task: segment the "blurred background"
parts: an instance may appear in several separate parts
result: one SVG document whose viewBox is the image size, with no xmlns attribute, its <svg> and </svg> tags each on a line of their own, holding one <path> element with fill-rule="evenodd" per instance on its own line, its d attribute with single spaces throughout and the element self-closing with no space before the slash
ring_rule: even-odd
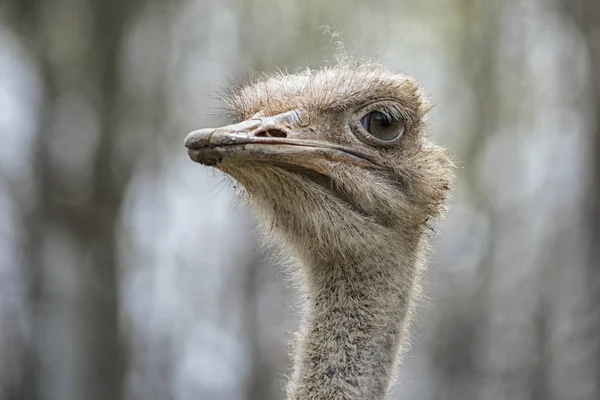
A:
<svg viewBox="0 0 600 400">
<path fill-rule="evenodd" d="M 244 76 L 249 70 L 270 71 L 322 65 L 336 59 L 331 30 L 341 32 L 350 56 L 370 57 L 419 79 L 436 105 L 431 114 L 434 140 L 450 148 L 460 164 L 449 218 L 439 223 L 427 279 L 428 300 L 416 321 L 412 350 L 402 368 L 401 383 L 394 391 L 394 399 L 600 399 L 600 0 L 430 0 L 426 1 L 258 0 L 0 0 L 0 399 L 5 400 L 198 400 L 281 400 L 290 361 L 288 342 L 298 319 L 291 291 L 281 269 L 260 246 L 252 214 L 234 200 L 233 191 L 219 174 L 189 161 L 182 140 L 193 129 L 220 124 L 214 93 L 226 79 Z"/>
</svg>

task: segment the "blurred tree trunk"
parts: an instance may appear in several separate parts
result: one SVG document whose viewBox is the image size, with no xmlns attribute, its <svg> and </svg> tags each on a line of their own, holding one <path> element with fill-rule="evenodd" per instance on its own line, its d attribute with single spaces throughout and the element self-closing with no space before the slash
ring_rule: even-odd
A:
<svg viewBox="0 0 600 400">
<path fill-rule="evenodd" d="M 589 364 L 594 366 L 595 387 L 596 395 L 600 388 L 600 340 L 597 335 L 600 327 L 600 209 L 600 2 L 596 0 L 563 0 L 562 4 L 565 11 L 580 31 L 587 45 L 589 60 L 589 74 L 588 81 L 591 85 L 591 97 L 585 97 L 586 104 L 582 104 L 583 109 L 589 110 L 592 125 L 590 131 L 593 136 L 590 140 L 593 144 L 590 156 L 591 164 L 591 179 L 589 187 L 588 206 L 584 219 L 589 226 L 589 250 L 586 274 L 586 280 L 588 287 L 587 307 L 585 321 L 588 335 L 589 359 Z M 587 101 L 592 101 L 588 105 Z"/>
<path fill-rule="evenodd" d="M 503 6 L 499 3 L 483 1 L 466 1 L 460 0 L 456 3 L 460 13 L 462 31 L 458 42 L 456 58 L 463 72 L 463 78 L 470 86 L 474 96 L 472 112 L 473 119 L 468 128 L 469 141 L 463 157 L 463 170 L 465 183 L 472 206 L 489 220 L 490 230 L 485 252 L 477 267 L 476 286 L 453 303 L 446 305 L 445 317 L 439 320 L 437 330 L 443 334 L 435 336 L 435 342 L 431 343 L 436 376 L 440 383 L 436 389 L 434 398 L 445 398 L 452 399 L 481 397 L 480 391 L 485 371 L 481 371 L 481 359 L 486 340 L 484 328 L 492 311 L 493 301 L 491 297 L 494 268 L 495 246 L 499 231 L 496 213 L 479 181 L 477 174 L 480 155 L 497 128 L 497 120 L 499 107 L 494 79 L 496 60 L 497 39 L 499 35 L 498 17 Z M 475 53 L 477 61 L 473 62 Z"/>
<path fill-rule="evenodd" d="M 33 330 L 31 354 L 28 370 L 24 372 L 20 393 L 14 395 L 17 399 L 39 399 L 63 396 L 76 399 L 99 400 L 118 399 L 122 397 L 126 348 L 122 340 L 119 318 L 119 288 L 116 235 L 121 204 L 133 165 L 129 158 L 119 158 L 116 149 L 118 130 L 118 111 L 120 106 L 119 55 L 122 37 L 135 2 L 114 0 L 80 2 L 23 0 L 15 2 L 16 27 L 22 32 L 36 62 L 43 87 L 43 95 L 35 155 L 36 210 L 24 220 L 28 236 L 25 250 L 28 260 L 31 312 Z M 64 185 L 64 171 L 59 171 L 60 158 L 73 154 L 50 152 L 62 132 L 55 127 L 63 114 L 58 114 L 58 99 L 73 92 L 93 106 L 98 139 L 88 138 L 96 146 L 92 151 L 69 145 L 70 151 L 90 155 L 92 170 L 87 182 L 79 186 Z M 58 232 L 67 241 L 77 268 L 72 271 L 76 289 L 70 298 L 62 292 L 63 281 L 49 283 L 49 277 L 62 267 L 54 260 L 49 260 L 46 253 L 48 242 L 55 240 Z M 69 42 L 65 34 L 81 35 L 83 53 L 65 53 L 60 41 Z M 48 325 L 47 312 L 54 307 L 63 318 L 57 325 Z M 55 358 L 57 354 L 71 360 L 71 371 L 64 371 Z M 46 389 L 45 384 L 62 387 L 54 391 Z M 82 15 L 88 18 L 86 25 L 76 18 Z M 76 118 L 75 111 L 67 109 L 67 116 Z M 57 26 L 58 21 L 75 26 Z M 54 382 L 59 375 L 62 383 Z"/>
</svg>

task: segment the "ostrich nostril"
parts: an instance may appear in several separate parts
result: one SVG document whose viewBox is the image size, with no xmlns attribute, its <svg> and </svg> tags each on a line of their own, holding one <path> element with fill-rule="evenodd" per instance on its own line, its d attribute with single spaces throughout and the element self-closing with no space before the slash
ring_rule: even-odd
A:
<svg viewBox="0 0 600 400">
<path fill-rule="evenodd" d="M 278 129 L 266 129 L 258 132 L 253 136 L 260 137 L 269 137 L 286 138 L 287 134 L 283 131 Z"/>
</svg>

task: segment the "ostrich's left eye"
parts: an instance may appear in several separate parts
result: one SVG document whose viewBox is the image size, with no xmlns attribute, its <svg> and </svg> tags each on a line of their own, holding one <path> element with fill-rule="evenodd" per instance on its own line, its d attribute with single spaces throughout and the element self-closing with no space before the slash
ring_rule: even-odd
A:
<svg viewBox="0 0 600 400">
<path fill-rule="evenodd" d="M 379 140 L 390 141 L 402 136 L 404 129 L 404 124 L 403 119 L 393 118 L 379 111 L 374 111 L 369 113 L 361 119 L 361 124 L 367 132 Z"/>
</svg>

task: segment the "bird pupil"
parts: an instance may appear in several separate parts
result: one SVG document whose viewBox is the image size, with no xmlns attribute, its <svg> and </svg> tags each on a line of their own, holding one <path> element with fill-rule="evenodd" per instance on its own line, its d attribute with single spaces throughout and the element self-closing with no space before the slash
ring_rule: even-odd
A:
<svg viewBox="0 0 600 400">
<path fill-rule="evenodd" d="M 378 111 L 372 111 L 365 115 L 360 121 L 365 131 L 366 131 L 372 136 L 380 140 L 389 141 L 399 137 L 403 134 L 404 129 L 402 121 L 398 119 L 390 117 L 388 114 Z"/>
</svg>

